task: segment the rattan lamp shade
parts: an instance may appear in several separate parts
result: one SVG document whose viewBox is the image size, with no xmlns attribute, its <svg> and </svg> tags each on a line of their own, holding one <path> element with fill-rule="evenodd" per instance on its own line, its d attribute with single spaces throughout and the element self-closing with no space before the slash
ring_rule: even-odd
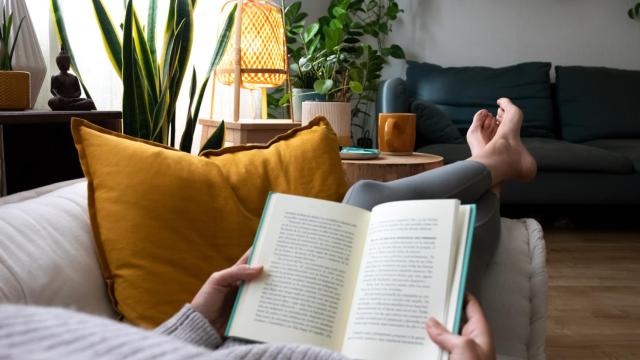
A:
<svg viewBox="0 0 640 360">
<path fill-rule="evenodd" d="M 287 56 L 285 44 L 283 16 L 282 9 L 267 1 L 253 0 L 244 0 L 242 4 L 241 21 L 241 86 L 250 89 L 274 87 L 281 85 L 287 79 Z M 219 66 L 216 71 L 220 82 L 226 85 L 231 85 L 235 82 L 233 40 L 227 48 Z M 231 39 L 235 38 L 235 28 L 231 35 Z M 233 6 L 234 2 L 229 2 L 227 7 Z"/>
</svg>

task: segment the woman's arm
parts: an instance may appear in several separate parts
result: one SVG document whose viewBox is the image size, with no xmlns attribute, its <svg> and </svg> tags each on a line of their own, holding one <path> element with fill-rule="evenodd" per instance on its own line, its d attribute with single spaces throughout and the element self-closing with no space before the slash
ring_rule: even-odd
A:
<svg viewBox="0 0 640 360">
<path fill-rule="evenodd" d="M 249 256 L 249 250 L 233 266 L 212 274 L 196 295 L 190 304 L 185 305 L 181 310 L 170 319 L 158 327 L 155 331 L 197 345 L 214 349 L 220 346 L 239 284 L 244 281 L 249 281 L 258 277 L 262 272 L 262 267 L 251 267 L 246 264 Z"/>
</svg>

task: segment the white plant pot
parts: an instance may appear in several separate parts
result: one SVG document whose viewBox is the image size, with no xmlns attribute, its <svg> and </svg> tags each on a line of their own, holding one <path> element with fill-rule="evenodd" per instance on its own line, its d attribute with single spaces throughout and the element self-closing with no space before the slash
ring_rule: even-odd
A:
<svg viewBox="0 0 640 360">
<path fill-rule="evenodd" d="M 30 89 L 30 106 L 32 109 L 36 102 L 46 76 L 47 70 L 46 64 L 37 37 L 25 0 L 6 0 L 7 14 L 13 13 L 14 25 L 12 31 L 12 38 L 14 38 L 20 20 L 24 17 L 24 21 L 16 43 L 15 51 L 12 64 L 13 70 L 18 71 L 24 71 L 30 73 L 31 88 Z"/>
<path fill-rule="evenodd" d="M 351 115 L 351 104 L 347 102 L 320 102 L 306 101 L 302 103 L 302 126 L 308 124 L 311 120 L 317 116 L 324 116 L 328 121 L 336 134 L 338 138 L 338 142 L 340 146 L 351 146 L 351 124 L 352 120 Z"/>
</svg>

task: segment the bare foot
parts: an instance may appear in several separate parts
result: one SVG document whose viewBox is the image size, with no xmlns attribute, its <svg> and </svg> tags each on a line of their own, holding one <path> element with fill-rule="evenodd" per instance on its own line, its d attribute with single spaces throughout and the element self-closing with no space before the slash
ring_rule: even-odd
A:
<svg viewBox="0 0 640 360">
<path fill-rule="evenodd" d="M 520 131 L 524 116 L 521 110 L 508 99 L 504 98 L 497 100 L 501 110 L 499 114 L 502 118 L 493 139 L 485 146 L 485 148 L 471 158 L 486 165 L 492 173 L 493 183 L 495 185 L 505 180 L 512 179 L 516 179 L 522 181 L 528 181 L 534 178 L 537 170 L 537 165 L 535 160 L 521 142 L 520 135 Z"/>
<path fill-rule="evenodd" d="M 471 151 L 472 156 L 480 152 L 494 137 L 498 127 L 498 121 L 490 112 L 484 109 L 477 112 L 474 116 L 472 124 L 467 133 L 466 138 Z"/>
</svg>

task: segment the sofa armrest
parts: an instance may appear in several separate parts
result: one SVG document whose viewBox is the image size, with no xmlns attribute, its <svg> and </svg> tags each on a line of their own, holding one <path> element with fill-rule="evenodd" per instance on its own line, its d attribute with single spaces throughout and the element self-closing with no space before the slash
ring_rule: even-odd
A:
<svg viewBox="0 0 640 360">
<path fill-rule="evenodd" d="M 406 83 L 404 79 L 400 78 L 394 78 L 381 82 L 378 93 L 376 108 L 378 114 L 382 113 L 399 112 L 404 113 L 409 112 L 409 107 Z"/>
</svg>

